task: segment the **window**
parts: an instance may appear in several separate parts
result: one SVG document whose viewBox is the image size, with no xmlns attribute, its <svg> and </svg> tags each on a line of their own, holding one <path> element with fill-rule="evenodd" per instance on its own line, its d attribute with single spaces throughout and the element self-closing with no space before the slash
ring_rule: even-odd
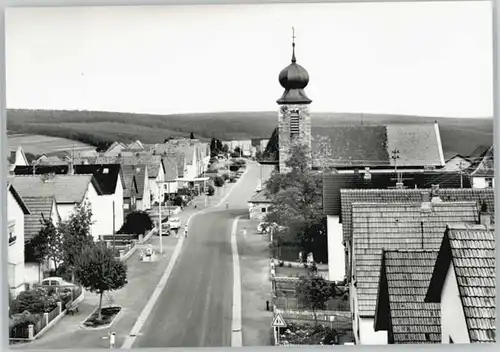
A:
<svg viewBox="0 0 500 352">
<path fill-rule="evenodd" d="M 124 204 L 124 209 L 127 210 L 129 209 L 129 204 Z"/>
<path fill-rule="evenodd" d="M 10 244 L 14 243 L 16 239 L 15 230 L 15 223 L 11 223 L 8 228 L 9 240 L 9 244 Z"/>
<path fill-rule="evenodd" d="M 489 178 L 489 177 L 485 179 L 486 187 L 491 188 L 493 188 L 493 178 Z"/>
<path fill-rule="evenodd" d="M 261 212 L 264 213 L 268 210 L 264 207 L 262 209 L 261 207 Z"/>
<path fill-rule="evenodd" d="M 298 113 L 292 113 L 290 116 L 290 132 L 291 138 L 294 138 L 298 136 L 299 134 L 299 117 Z"/>
</svg>

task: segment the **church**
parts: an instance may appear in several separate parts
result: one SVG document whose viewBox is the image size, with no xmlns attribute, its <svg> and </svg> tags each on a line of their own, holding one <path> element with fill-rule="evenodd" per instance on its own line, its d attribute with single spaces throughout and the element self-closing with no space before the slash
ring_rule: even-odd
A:
<svg viewBox="0 0 500 352">
<path fill-rule="evenodd" d="M 445 163 L 438 123 L 414 123 L 378 125 L 371 124 L 355 125 L 340 125 L 333 127 L 314 126 L 311 110 L 312 101 L 306 94 L 305 89 L 309 83 L 309 75 L 306 69 L 297 63 L 295 44 L 295 36 L 293 36 L 291 63 L 279 73 L 279 83 L 284 89 L 282 96 L 277 100 L 278 108 L 278 123 L 258 163 L 265 165 L 275 165 L 280 172 L 287 172 L 285 162 L 289 158 L 291 146 L 295 143 L 308 145 L 311 154 L 312 168 L 317 170 L 334 169 L 339 173 L 376 172 L 394 172 L 395 168 L 407 172 L 418 172 L 442 169 Z"/>
</svg>

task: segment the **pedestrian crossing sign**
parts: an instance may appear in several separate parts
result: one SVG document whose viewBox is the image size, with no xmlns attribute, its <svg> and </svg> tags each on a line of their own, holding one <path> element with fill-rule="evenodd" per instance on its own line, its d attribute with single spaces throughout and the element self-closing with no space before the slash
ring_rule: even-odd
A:
<svg viewBox="0 0 500 352">
<path fill-rule="evenodd" d="M 271 327 L 285 327 L 287 326 L 281 314 L 279 313 L 277 314 L 276 314 L 272 322 Z"/>
</svg>

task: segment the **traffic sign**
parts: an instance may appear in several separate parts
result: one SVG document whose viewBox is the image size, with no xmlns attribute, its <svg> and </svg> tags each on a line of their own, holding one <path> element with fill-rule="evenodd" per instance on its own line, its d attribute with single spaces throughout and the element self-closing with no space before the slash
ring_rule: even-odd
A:
<svg viewBox="0 0 500 352">
<path fill-rule="evenodd" d="M 281 314 L 279 313 L 277 314 L 276 314 L 272 322 L 271 327 L 285 327 L 287 326 Z"/>
</svg>

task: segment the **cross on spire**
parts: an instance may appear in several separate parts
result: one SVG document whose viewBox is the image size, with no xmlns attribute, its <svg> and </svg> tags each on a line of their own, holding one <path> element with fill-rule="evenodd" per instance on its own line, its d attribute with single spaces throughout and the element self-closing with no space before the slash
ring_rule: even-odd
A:
<svg viewBox="0 0 500 352">
<path fill-rule="evenodd" d="M 292 63 L 294 63 L 296 62 L 295 51 L 295 39 L 296 39 L 294 27 L 292 25 L 292 47 L 293 51 L 292 56 Z"/>
</svg>

